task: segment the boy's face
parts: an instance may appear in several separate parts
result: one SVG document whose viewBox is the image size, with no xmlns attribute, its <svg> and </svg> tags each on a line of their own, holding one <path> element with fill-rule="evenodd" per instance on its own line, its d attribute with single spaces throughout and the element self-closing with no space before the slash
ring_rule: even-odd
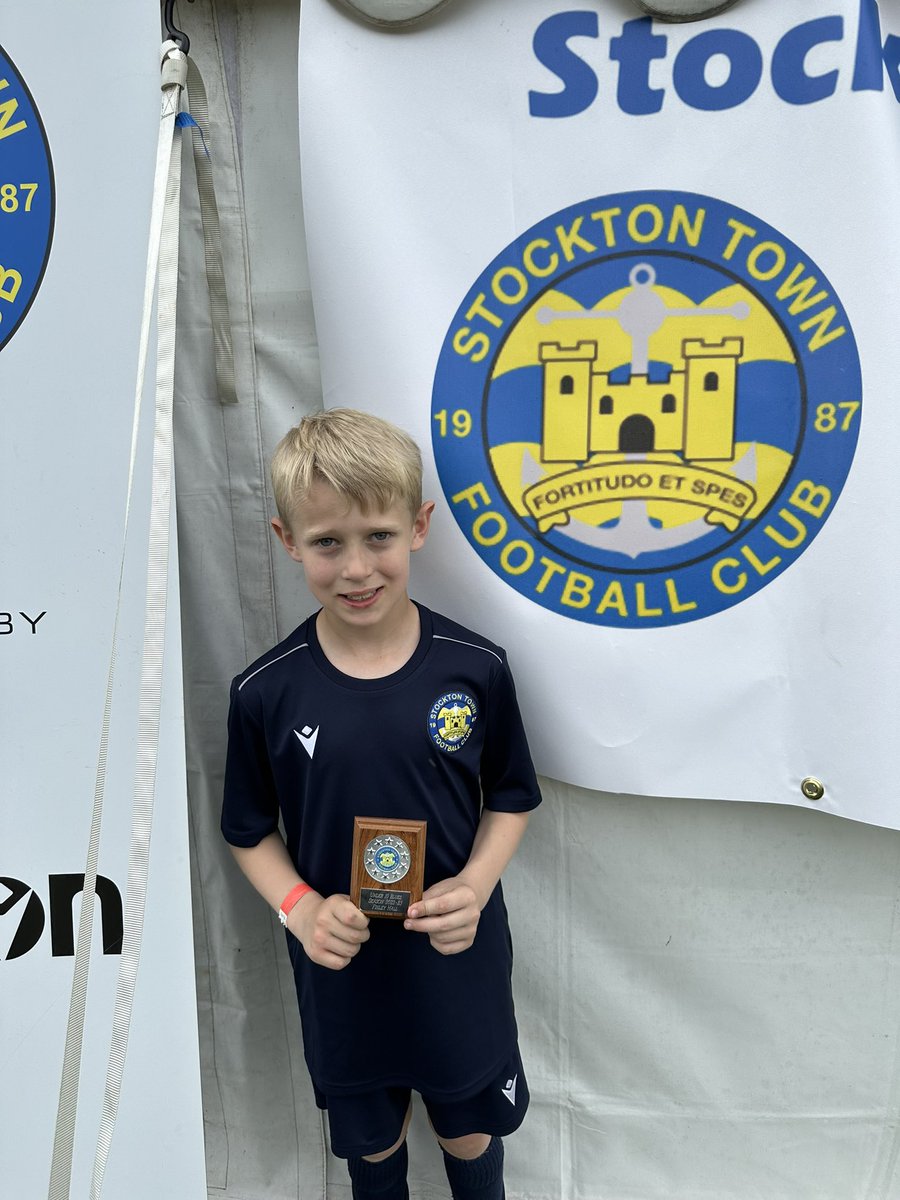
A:
<svg viewBox="0 0 900 1200">
<path fill-rule="evenodd" d="M 323 610 L 324 619 L 336 630 L 353 628 L 386 630 L 405 616 L 410 601 L 407 593 L 411 553 L 425 544 L 434 504 L 430 501 L 423 504 L 414 520 L 405 504 L 396 502 L 387 510 L 364 512 L 322 481 L 314 483 L 306 500 L 296 507 L 290 530 L 277 518 L 271 522 L 289 555 L 303 566 L 307 585 Z"/>
</svg>

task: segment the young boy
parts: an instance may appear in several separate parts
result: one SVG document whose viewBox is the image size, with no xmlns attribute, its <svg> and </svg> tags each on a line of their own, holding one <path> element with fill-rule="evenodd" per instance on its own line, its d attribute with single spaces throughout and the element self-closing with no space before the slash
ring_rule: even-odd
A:
<svg viewBox="0 0 900 1200">
<path fill-rule="evenodd" d="M 511 989 L 512 950 L 499 880 L 540 797 L 504 652 L 492 643 L 410 600 L 407 589 L 411 554 L 425 543 L 435 504 L 422 501 L 420 451 L 406 434 L 371 414 L 337 409 L 308 416 L 280 442 L 271 465 L 278 516 L 271 522 L 288 555 L 301 565 L 320 610 L 233 681 L 222 829 L 245 875 L 285 923 L 301 1013 L 305 1055 L 319 1106 L 328 1110 L 332 1149 L 348 1161 L 354 1200 L 408 1200 L 406 1137 L 413 1089 L 423 1096 L 455 1200 L 502 1200 L 504 1136 L 519 1127 L 528 1105 L 528 1091 L 519 1055 Z M 349 898 L 355 816 L 427 820 L 424 894 L 402 920 L 368 919 Z"/>
</svg>

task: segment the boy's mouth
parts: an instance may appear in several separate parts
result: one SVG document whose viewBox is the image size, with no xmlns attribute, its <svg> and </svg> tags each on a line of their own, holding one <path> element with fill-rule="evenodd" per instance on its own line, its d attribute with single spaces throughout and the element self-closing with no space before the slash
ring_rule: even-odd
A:
<svg viewBox="0 0 900 1200">
<path fill-rule="evenodd" d="M 373 588 L 365 591 L 352 593 L 343 593 L 342 598 L 350 604 L 361 605 L 367 604 L 373 600 L 382 588 Z"/>
</svg>

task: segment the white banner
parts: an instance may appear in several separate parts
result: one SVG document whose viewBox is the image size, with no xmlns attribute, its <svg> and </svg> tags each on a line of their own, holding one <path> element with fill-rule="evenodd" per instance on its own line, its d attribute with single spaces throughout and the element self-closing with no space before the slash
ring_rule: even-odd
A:
<svg viewBox="0 0 900 1200">
<path fill-rule="evenodd" d="M 47 1195 L 119 574 L 142 297 L 160 105 L 158 8 L 136 0 L 87 15 L 82 7 L 36 0 L 4 11 L 0 40 L 0 390 L 2 398 L 0 595 L 2 839 L 0 846 L 0 1054 L 3 1082 L 0 1110 L 3 1194 L 31 1200 Z M 158 784 L 143 945 L 120 1105 L 103 1194 L 131 1200 L 205 1196 L 184 772 L 177 589 L 172 580 Z M 124 580 L 124 604 L 93 936 L 71 1195 L 87 1197 L 102 1111 L 126 894 L 147 548 L 150 428 L 141 431 L 138 490 Z"/>
<path fill-rule="evenodd" d="M 900 251 L 893 204 L 900 175 L 900 2 L 865 0 L 749 0 L 703 23 L 657 24 L 624 0 L 580 6 L 558 0 L 493 0 L 451 6 L 413 32 L 391 34 L 352 20 L 326 0 L 303 0 L 300 56 L 301 151 L 311 270 L 327 404 L 368 407 L 404 424 L 435 457 L 427 484 L 445 502 L 414 584 L 421 599 L 494 637 L 510 650 L 539 771 L 567 782 L 611 791 L 797 803 L 884 825 L 900 825 L 890 779 L 898 704 L 884 670 L 898 651 L 896 543 L 886 508 L 893 468 L 894 392 L 900 353 L 894 328 Z"/>
</svg>

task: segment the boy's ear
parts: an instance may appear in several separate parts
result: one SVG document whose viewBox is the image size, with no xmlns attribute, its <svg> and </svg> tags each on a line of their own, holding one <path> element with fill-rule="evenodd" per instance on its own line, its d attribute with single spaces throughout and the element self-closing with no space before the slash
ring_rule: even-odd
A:
<svg viewBox="0 0 900 1200">
<path fill-rule="evenodd" d="M 426 540 L 430 526 L 431 517 L 435 507 L 435 501 L 426 501 L 421 506 L 414 521 L 413 530 L 413 535 L 410 550 L 414 551 L 419 550 Z"/>
<path fill-rule="evenodd" d="M 280 518 L 276 517 L 271 519 L 271 524 L 273 529 L 287 552 L 292 559 L 298 563 L 302 563 L 302 556 L 292 533 L 285 523 Z"/>
</svg>

